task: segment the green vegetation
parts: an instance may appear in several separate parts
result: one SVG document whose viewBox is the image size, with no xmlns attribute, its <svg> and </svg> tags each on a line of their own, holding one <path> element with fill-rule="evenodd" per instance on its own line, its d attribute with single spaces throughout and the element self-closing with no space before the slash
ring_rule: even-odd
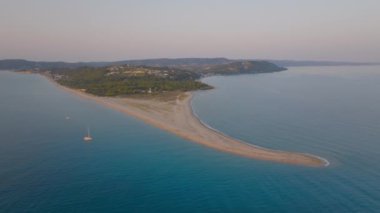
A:
<svg viewBox="0 0 380 213">
<path fill-rule="evenodd" d="M 212 87 L 197 80 L 204 76 L 220 75 L 248 74 L 277 72 L 287 69 L 266 61 L 232 60 L 221 58 L 212 58 L 208 59 L 194 58 L 186 58 L 184 59 L 158 59 L 112 62 L 67 63 L 63 62 L 34 62 L 22 60 L 6 60 L 0 61 L 0 69 L 10 69 L 12 68 L 29 72 L 40 73 L 47 75 L 57 82 L 68 87 L 82 90 L 89 93 L 100 96 L 121 96 L 135 94 L 153 94 L 174 91 L 186 91 L 210 89 Z"/>
<path fill-rule="evenodd" d="M 263 73 L 276 72 L 286 70 L 285 68 L 281 67 L 278 66 L 272 63 L 264 61 L 237 61 L 230 63 L 226 64 L 222 64 L 210 66 L 202 67 L 204 68 L 200 70 L 203 74 L 207 74 L 230 75 L 237 74 L 258 73 Z"/>
<path fill-rule="evenodd" d="M 211 87 L 203 83 L 196 80 L 201 76 L 193 72 L 166 68 L 143 67 L 117 66 L 112 67 L 102 68 L 89 68 L 89 67 L 74 69 L 60 69 L 49 72 L 51 77 L 59 83 L 70 88 L 81 89 L 89 93 L 100 96 L 120 96 L 134 94 L 139 94 L 160 93 L 166 91 L 185 91 L 210 89 Z"/>
</svg>

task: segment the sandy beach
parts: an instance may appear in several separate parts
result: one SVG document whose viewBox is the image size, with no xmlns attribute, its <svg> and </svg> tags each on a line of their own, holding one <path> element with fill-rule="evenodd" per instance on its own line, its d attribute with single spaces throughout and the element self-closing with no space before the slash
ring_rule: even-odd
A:
<svg viewBox="0 0 380 213">
<path fill-rule="evenodd" d="M 64 90 L 84 98 L 89 99 L 105 106 L 141 120 L 146 123 L 161 129 L 167 131 L 187 140 L 224 152 L 254 159 L 270 161 L 281 163 L 300 165 L 314 167 L 323 167 L 328 165 L 328 161 L 320 157 L 304 153 L 288 152 L 268 149 L 250 144 L 227 136 L 204 125 L 193 113 L 191 106 L 192 92 L 174 93 L 169 93 L 161 95 L 155 95 L 150 97 L 144 96 L 129 98 L 118 98 L 100 97 L 89 94 L 82 91 L 69 88 L 60 85 L 50 79 L 56 85 Z"/>
</svg>

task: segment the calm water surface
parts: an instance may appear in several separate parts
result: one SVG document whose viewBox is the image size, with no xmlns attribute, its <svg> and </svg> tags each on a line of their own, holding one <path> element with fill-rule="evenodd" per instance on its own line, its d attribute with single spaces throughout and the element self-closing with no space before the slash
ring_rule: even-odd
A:
<svg viewBox="0 0 380 213">
<path fill-rule="evenodd" d="M 312 153 L 328 159 L 332 164 L 327 168 L 319 169 L 257 161 L 215 151 L 187 141 L 145 124 L 140 121 L 82 99 L 60 90 L 40 76 L 0 72 L 0 212 L 222 212 L 380 212 L 380 67 L 331 67 L 293 68 L 281 73 L 206 78 L 204 81 L 215 86 L 215 90 L 197 93 L 193 101 L 194 111 L 209 125 L 227 134 L 248 142 L 269 148 Z M 84 144 L 82 138 L 89 125 L 95 141 Z"/>
</svg>

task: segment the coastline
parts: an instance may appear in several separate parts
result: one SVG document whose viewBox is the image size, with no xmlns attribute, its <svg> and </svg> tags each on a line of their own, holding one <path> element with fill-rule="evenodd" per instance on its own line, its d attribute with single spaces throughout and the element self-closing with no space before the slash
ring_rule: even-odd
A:
<svg viewBox="0 0 380 213">
<path fill-rule="evenodd" d="M 48 76 L 42 75 L 59 88 L 65 91 L 86 99 L 91 100 L 97 103 L 130 116 L 134 117 L 148 124 L 176 135 L 182 138 L 202 145 L 220 151 L 248 158 L 275 162 L 289 164 L 313 167 L 325 167 L 330 164 L 326 159 L 306 153 L 289 152 L 277 150 L 273 150 L 254 145 L 231 137 L 219 131 L 214 129 L 206 124 L 194 113 L 191 103 L 193 95 L 191 92 L 185 92 L 168 95 L 164 95 L 169 97 L 162 96 L 150 98 L 120 98 L 100 97 L 83 92 L 79 90 L 69 88 L 59 84 Z"/>
<path fill-rule="evenodd" d="M 192 105 L 192 100 L 193 94 L 189 103 L 193 114 L 199 121 L 204 127 L 216 132 L 216 133 L 220 134 L 224 136 L 240 142 L 241 143 L 251 146 L 255 147 L 256 148 L 265 150 L 269 151 L 286 152 L 280 150 L 270 149 L 260 146 L 248 143 L 243 141 L 239 139 L 234 138 L 214 128 L 210 126 L 206 123 L 202 121 L 198 115 L 194 112 Z M 330 162 L 326 159 L 322 157 L 312 154 L 309 153 L 295 152 L 294 153 L 305 155 L 310 157 L 319 159 L 324 165 L 322 166 L 327 167 L 330 165 Z"/>
</svg>

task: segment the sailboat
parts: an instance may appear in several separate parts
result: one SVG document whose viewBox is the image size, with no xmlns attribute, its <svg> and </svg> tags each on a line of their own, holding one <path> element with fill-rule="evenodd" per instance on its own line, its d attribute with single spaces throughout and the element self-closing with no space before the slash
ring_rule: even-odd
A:
<svg viewBox="0 0 380 213">
<path fill-rule="evenodd" d="M 88 135 L 84 136 L 83 140 L 86 141 L 92 141 L 93 139 L 90 134 L 90 130 L 91 129 L 87 128 L 87 134 Z"/>
</svg>

